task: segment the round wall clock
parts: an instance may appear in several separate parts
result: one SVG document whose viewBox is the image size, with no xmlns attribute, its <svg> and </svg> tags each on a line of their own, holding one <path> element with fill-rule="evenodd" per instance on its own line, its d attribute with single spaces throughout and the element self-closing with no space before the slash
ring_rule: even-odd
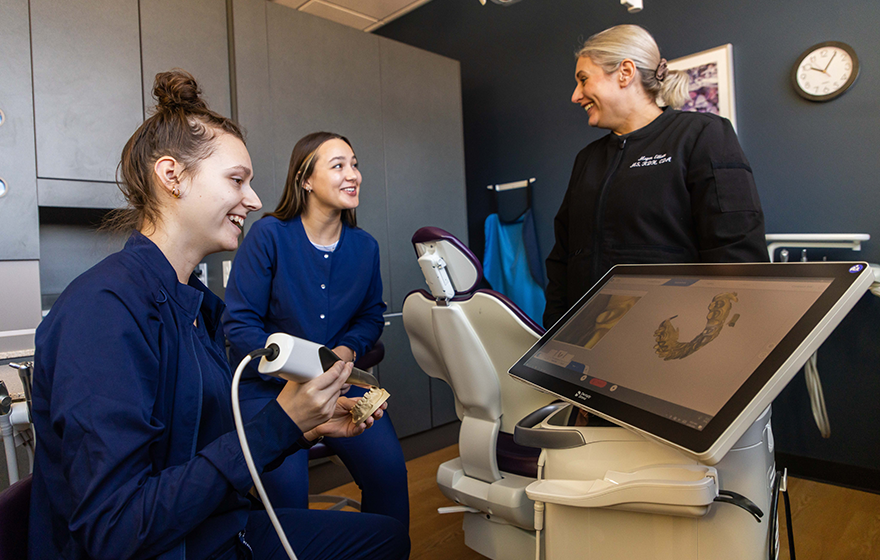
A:
<svg viewBox="0 0 880 560">
<path fill-rule="evenodd" d="M 859 73 L 859 64 L 857 55 L 852 47 L 842 42 L 828 41 L 811 46 L 799 56 L 792 70 L 792 82 L 797 93 L 807 100 L 819 102 L 830 101 L 847 91 L 854 83 Z"/>
</svg>

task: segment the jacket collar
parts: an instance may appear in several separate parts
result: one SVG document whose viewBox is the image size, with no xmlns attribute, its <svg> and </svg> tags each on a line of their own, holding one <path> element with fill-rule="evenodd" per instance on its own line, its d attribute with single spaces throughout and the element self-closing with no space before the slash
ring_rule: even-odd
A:
<svg viewBox="0 0 880 560">
<path fill-rule="evenodd" d="M 157 281 L 154 296 L 159 303 L 169 298 L 181 309 L 185 317 L 194 321 L 201 313 L 209 333 L 213 336 L 219 325 L 224 305 L 221 299 L 214 294 L 192 274 L 186 285 L 179 282 L 175 270 L 162 251 L 150 239 L 135 230 L 128 239 L 123 250 L 141 261 Z"/>
<path fill-rule="evenodd" d="M 661 114 L 652 121 L 643 127 L 624 135 L 617 135 L 612 132 L 607 137 L 618 142 L 627 140 L 635 140 L 649 136 L 659 129 L 665 127 L 667 122 L 679 111 L 672 109 L 669 107 L 664 107 Z"/>
</svg>

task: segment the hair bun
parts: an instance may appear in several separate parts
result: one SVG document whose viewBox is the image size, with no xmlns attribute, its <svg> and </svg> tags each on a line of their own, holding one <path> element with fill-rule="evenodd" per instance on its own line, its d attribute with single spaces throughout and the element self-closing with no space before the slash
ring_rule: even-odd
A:
<svg viewBox="0 0 880 560">
<path fill-rule="evenodd" d="M 170 71 L 157 74 L 152 94 L 157 101 L 157 110 L 166 109 L 170 110 L 181 109 L 188 112 L 195 110 L 204 110 L 208 108 L 207 104 L 201 97 L 201 90 L 193 76 L 184 70 L 176 69 Z"/>
</svg>

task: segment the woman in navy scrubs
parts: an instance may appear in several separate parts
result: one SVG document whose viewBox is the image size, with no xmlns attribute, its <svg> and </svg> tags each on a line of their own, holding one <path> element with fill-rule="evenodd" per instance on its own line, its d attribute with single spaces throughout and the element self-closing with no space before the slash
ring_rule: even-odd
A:
<svg viewBox="0 0 880 560">
<path fill-rule="evenodd" d="M 385 306 L 382 295 L 378 244 L 372 236 L 356 226 L 355 210 L 359 204 L 361 176 L 356 155 L 348 139 L 335 133 L 315 132 L 299 140 L 293 150 L 284 191 L 277 209 L 253 224 L 235 257 L 226 292 L 227 310 L 224 316 L 224 329 L 230 344 L 230 358 L 234 366 L 248 353 L 263 346 L 272 332 L 283 332 L 327 346 L 345 361 L 352 361 L 372 348 L 383 331 Z M 370 430 L 357 438 L 327 438 L 323 441 L 340 457 L 362 490 L 362 511 L 392 516 L 408 527 L 409 519 L 407 472 L 399 441 L 388 416 L 378 419 Z M 295 454 L 263 479 L 271 500 L 286 507 L 308 508 L 308 464 L 306 454 Z M 246 418 L 258 413 L 283 387 L 278 379 L 259 375 L 255 367 L 248 367 L 242 379 L 242 412 Z M 351 386 L 347 396 L 361 396 L 366 390 Z"/>
<path fill-rule="evenodd" d="M 236 249 L 245 217 L 262 206 L 251 187 L 252 165 L 238 125 L 208 109 L 191 75 L 176 71 L 157 75 L 154 93 L 159 106 L 125 145 L 121 161 L 122 189 L 130 206 L 115 222 L 134 229 L 124 248 L 71 282 L 37 330 L 33 401 L 34 422 L 38 436 L 30 517 L 29 552 L 30 559 L 131 558 L 191 559 L 287 558 L 264 511 L 252 511 L 247 494 L 252 484 L 234 428 L 230 400 L 231 379 L 219 320 L 225 305 L 191 274 L 195 266 L 211 253 Z M 353 425 L 348 412 L 356 401 L 338 396 L 351 367 L 340 362 L 321 376 L 305 384 L 289 383 L 244 426 L 257 468 L 265 472 L 322 436 L 357 436 L 374 422 Z M 410 544 L 403 525 L 385 516 L 287 509 L 276 511 L 299 558 L 406 558 Z"/>
</svg>

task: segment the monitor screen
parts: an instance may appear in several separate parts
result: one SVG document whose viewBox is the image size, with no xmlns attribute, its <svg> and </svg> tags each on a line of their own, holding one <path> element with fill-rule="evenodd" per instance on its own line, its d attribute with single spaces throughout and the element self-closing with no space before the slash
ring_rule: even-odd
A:
<svg viewBox="0 0 880 560">
<path fill-rule="evenodd" d="M 512 375 L 628 427 L 632 427 L 700 454 L 711 447 L 772 380 L 793 354 L 840 303 L 866 266 L 859 263 L 793 263 L 789 264 L 616 266 L 592 289 L 510 370 Z"/>
</svg>

